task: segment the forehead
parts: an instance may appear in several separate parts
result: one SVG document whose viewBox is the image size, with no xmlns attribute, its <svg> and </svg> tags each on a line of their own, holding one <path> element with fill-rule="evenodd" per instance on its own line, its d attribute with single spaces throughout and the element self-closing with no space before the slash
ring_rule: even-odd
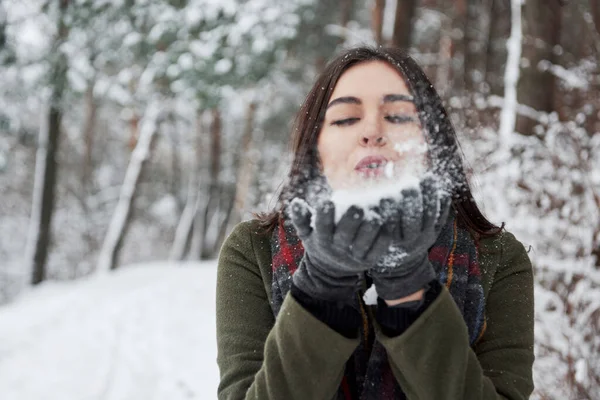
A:
<svg viewBox="0 0 600 400">
<path fill-rule="evenodd" d="M 379 99 L 386 94 L 401 94 L 410 95 L 410 92 L 404 80 L 397 70 L 384 61 L 368 61 L 352 66 L 341 75 L 332 93 L 332 99 L 343 96 L 352 96 L 364 99 L 373 98 Z"/>
</svg>

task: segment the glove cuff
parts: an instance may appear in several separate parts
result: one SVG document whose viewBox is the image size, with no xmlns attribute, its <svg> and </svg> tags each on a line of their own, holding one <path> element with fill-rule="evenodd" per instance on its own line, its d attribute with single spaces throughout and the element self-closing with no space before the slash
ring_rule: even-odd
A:
<svg viewBox="0 0 600 400">
<path fill-rule="evenodd" d="M 373 270 L 372 277 L 379 297 L 385 300 L 396 300 L 410 295 L 422 289 L 427 287 L 428 283 L 436 278 L 436 275 L 433 267 L 428 259 L 427 252 L 423 257 L 419 257 L 419 261 L 412 267 L 403 266 L 391 267 L 384 270 Z M 403 274 L 399 274 L 399 271 L 407 271 Z"/>
<path fill-rule="evenodd" d="M 361 275 L 336 277 L 327 275 L 318 268 L 314 267 L 311 262 L 306 253 L 292 277 L 294 285 L 305 293 L 317 299 L 331 301 L 338 301 L 352 303 L 356 292 L 360 289 Z"/>
</svg>

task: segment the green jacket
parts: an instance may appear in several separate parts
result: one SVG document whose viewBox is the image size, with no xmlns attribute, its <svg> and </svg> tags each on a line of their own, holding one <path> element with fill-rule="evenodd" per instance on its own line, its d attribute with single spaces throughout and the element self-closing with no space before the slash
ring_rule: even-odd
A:
<svg viewBox="0 0 600 400">
<path fill-rule="evenodd" d="M 270 305 L 272 276 L 271 265 L 270 234 L 261 233 L 256 220 L 240 223 L 225 241 L 219 256 L 217 286 L 217 325 L 218 363 L 220 370 L 219 399 L 300 400 L 330 400 L 335 397 L 343 375 L 345 364 L 357 347 L 359 339 L 348 339 L 330 328 L 307 311 L 288 293 L 276 321 Z M 532 374 L 534 330 L 533 287 L 532 265 L 523 246 L 511 233 L 503 232 L 495 237 L 481 240 L 479 258 L 486 303 L 487 330 L 474 347 L 470 346 L 466 324 L 447 288 L 402 335 L 392 338 L 384 336 L 375 324 L 377 338 L 386 349 L 394 375 L 409 399 L 430 400 L 457 399 L 527 399 L 533 390 Z"/>
</svg>

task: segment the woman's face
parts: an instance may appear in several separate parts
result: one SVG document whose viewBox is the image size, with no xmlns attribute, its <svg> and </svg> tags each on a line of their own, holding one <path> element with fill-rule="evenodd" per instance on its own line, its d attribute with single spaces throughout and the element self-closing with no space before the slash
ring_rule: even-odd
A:
<svg viewBox="0 0 600 400">
<path fill-rule="evenodd" d="M 353 66 L 342 74 L 335 87 L 327 108 L 323 125 L 318 138 L 318 148 L 324 174 L 333 189 L 339 189 L 357 187 L 367 182 L 396 178 L 403 174 L 413 174 L 422 170 L 426 164 L 426 142 L 414 102 L 405 81 L 396 70 L 383 61 L 370 61 Z"/>
</svg>

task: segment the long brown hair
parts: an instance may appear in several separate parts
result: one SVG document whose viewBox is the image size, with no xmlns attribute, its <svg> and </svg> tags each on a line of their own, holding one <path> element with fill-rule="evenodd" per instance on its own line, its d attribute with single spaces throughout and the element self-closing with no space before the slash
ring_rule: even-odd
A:
<svg viewBox="0 0 600 400">
<path fill-rule="evenodd" d="M 303 197 L 303 190 L 309 181 L 317 179 L 319 175 L 319 158 L 317 152 L 317 140 L 331 95 L 341 75 L 349 68 L 360 63 L 372 61 L 383 61 L 395 69 L 404 79 L 413 96 L 422 125 L 425 129 L 428 145 L 429 157 L 437 160 L 433 164 L 434 172 L 452 182 L 453 207 L 457 212 L 458 222 L 482 236 L 493 236 L 502 230 L 504 224 L 499 227 L 490 222 L 481 212 L 474 199 L 464 170 L 459 143 L 453 126 L 438 94 L 424 72 L 410 56 L 400 49 L 379 47 L 357 47 L 344 52 L 331 61 L 317 79 L 302 105 L 295 119 L 292 132 L 292 147 L 293 161 L 288 177 L 277 199 L 277 204 L 273 211 L 256 215 L 262 227 L 269 231 L 275 227 L 287 201 L 294 197 Z"/>
</svg>

